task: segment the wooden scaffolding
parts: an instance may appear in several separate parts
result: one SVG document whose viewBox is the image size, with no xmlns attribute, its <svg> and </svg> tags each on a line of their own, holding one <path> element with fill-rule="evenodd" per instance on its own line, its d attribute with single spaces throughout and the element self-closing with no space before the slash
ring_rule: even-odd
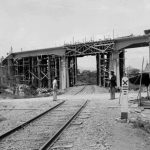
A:
<svg viewBox="0 0 150 150">
<path fill-rule="evenodd" d="M 53 49 L 41 49 L 40 51 L 36 50 L 37 51 L 28 52 L 13 54 L 6 58 L 3 62 L 3 66 L 6 66 L 7 76 L 10 82 L 9 83 L 19 84 L 23 84 L 32 85 L 38 88 L 52 88 L 52 82 L 55 76 L 59 77 L 58 78 L 58 84 L 59 88 L 63 88 L 70 87 L 75 85 L 77 80 L 77 58 L 90 55 L 96 56 L 97 68 L 97 85 L 100 86 L 107 87 L 109 84 L 109 75 L 113 65 L 112 60 L 115 49 L 115 42 L 112 40 L 107 40 L 103 41 L 99 41 L 82 43 L 78 43 L 67 45 L 67 44 L 62 47 L 60 47 Z M 119 77 L 121 81 L 123 75 L 124 69 L 124 52 L 120 51 L 116 63 L 117 61 L 117 65 L 119 59 Z M 34 52 L 34 54 L 30 53 Z"/>
<path fill-rule="evenodd" d="M 12 77 L 11 81 L 17 84 L 23 84 L 32 85 L 36 87 L 43 88 L 52 88 L 52 82 L 55 76 L 56 77 L 57 75 L 58 79 L 58 86 L 60 81 L 59 78 L 60 74 L 59 69 L 60 71 L 60 56 L 52 55 L 39 55 L 41 56 L 28 57 L 24 57 L 16 59 L 10 58 L 12 59 L 7 59 L 5 66 L 9 67 L 7 68 L 8 76 Z"/>
<path fill-rule="evenodd" d="M 71 87 L 72 86 L 75 84 L 76 80 L 77 61 L 77 57 L 81 57 L 89 55 L 96 55 L 97 69 L 97 85 L 107 87 L 109 83 L 108 81 L 109 77 L 110 67 L 110 60 L 112 53 L 114 50 L 114 41 L 112 40 L 108 40 L 106 41 L 89 42 L 83 43 L 78 43 L 70 45 L 66 45 L 64 46 L 66 49 L 66 57 L 68 57 L 70 61 L 69 64 L 68 68 L 70 68 L 70 66 L 73 62 L 72 68 L 73 68 L 70 72 L 69 77 Z"/>
</svg>

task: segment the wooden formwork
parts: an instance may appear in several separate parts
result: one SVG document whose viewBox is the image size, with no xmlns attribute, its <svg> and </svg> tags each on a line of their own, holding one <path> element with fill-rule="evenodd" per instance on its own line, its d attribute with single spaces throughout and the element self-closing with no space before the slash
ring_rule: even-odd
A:
<svg viewBox="0 0 150 150">
<path fill-rule="evenodd" d="M 32 85 L 36 87 L 43 88 L 52 88 L 52 82 L 55 76 L 59 77 L 58 78 L 58 87 L 59 85 L 59 80 L 60 72 L 59 74 L 60 64 L 60 58 L 59 56 L 51 55 L 42 55 L 40 56 L 30 57 L 25 57 L 18 59 L 8 59 L 7 63 L 3 66 L 7 66 L 7 74 L 8 76 L 13 78 L 12 81 L 17 84 L 23 84 Z"/>
<path fill-rule="evenodd" d="M 101 41 L 93 42 L 81 43 L 69 45 L 65 45 L 66 51 L 66 55 L 69 59 L 69 61 L 68 68 L 70 69 L 69 72 L 69 80 L 70 86 L 73 86 L 75 84 L 76 80 L 76 72 L 75 70 L 77 69 L 76 62 L 77 62 L 76 59 L 77 57 L 81 57 L 91 55 L 96 55 L 97 71 L 97 85 L 107 87 L 109 83 L 108 83 L 110 68 L 110 63 L 111 53 L 113 52 L 114 48 L 114 42 L 113 40 L 110 40 L 106 41 Z M 75 64 L 74 65 L 71 69 L 71 64 Z"/>
</svg>

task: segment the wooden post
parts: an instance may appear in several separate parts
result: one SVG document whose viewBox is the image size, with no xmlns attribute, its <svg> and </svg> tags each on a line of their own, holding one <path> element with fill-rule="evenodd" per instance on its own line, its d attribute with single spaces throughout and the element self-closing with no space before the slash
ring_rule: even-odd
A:
<svg viewBox="0 0 150 150">
<path fill-rule="evenodd" d="M 104 82 L 103 80 L 104 84 L 104 87 L 106 87 L 106 55 L 104 53 L 104 57 L 103 60 L 104 58 L 103 62 L 104 66 L 103 68 L 103 72 L 104 80 L 103 78 Z"/>
<path fill-rule="evenodd" d="M 149 38 L 149 66 L 150 64 L 150 36 Z M 150 84 L 147 88 L 147 92 L 148 98 L 149 100 L 149 96 Z M 149 74 L 149 79 L 150 77 L 150 72 Z"/>
<path fill-rule="evenodd" d="M 69 79 L 69 71 L 68 67 L 69 67 L 68 61 L 68 57 L 67 56 L 65 60 L 66 64 L 65 62 L 66 74 L 66 87 L 69 87 L 70 84 L 68 83 L 70 82 Z"/>
<path fill-rule="evenodd" d="M 61 65 L 61 57 L 59 55 L 59 63 L 58 68 L 59 66 L 58 70 L 59 78 L 58 76 L 59 82 L 59 88 L 61 88 L 61 68 L 62 70 Z"/>
<path fill-rule="evenodd" d="M 76 56 L 74 57 L 75 61 L 74 64 L 75 62 L 74 71 L 75 71 L 74 76 L 75 80 L 74 78 L 74 84 L 76 84 L 77 80 L 77 57 Z"/>
<path fill-rule="evenodd" d="M 37 55 L 37 65 L 38 77 L 38 87 L 42 88 L 41 87 L 41 80 L 39 79 L 41 79 L 40 66 L 40 61 Z"/>
<path fill-rule="evenodd" d="M 16 60 L 16 69 L 17 67 L 16 74 L 16 78 L 15 78 L 17 85 L 18 83 L 18 77 L 19 71 L 18 60 Z"/>
<path fill-rule="evenodd" d="M 106 87 L 110 86 L 109 85 L 109 73 L 110 59 L 110 52 L 108 52 L 106 56 L 107 56 L 106 61 L 106 79 L 107 77 Z"/>
<path fill-rule="evenodd" d="M 22 63 L 23 75 L 23 84 L 25 80 L 24 78 L 25 76 L 24 72 L 25 74 L 24 67 L 24 56 L 22 59 L 23 62 Z"/>
<path fill-rule="evenodd" d="M 34 62 L 34 58 L 32 56 L 31 61 L 32 65 L 31 67 L 31 71 L 33 74 Z M 32 82 L 32 86 L 34 83 L 33 84 L 34 80 L 34 76 L 32 74 L 31 77 L 32 78 L 31 80 Z"/>
<path fill-rule="evenodd" d="M 48 88 L 51 88 L 51 76 L 50 63 L 50 56 L 48 56 L 47 61 L 47 68 L 48 80 Z"/>
<path fill-rule="evenodd" d="M 143 56 L 142 67 L 141 75 L 140 79 L 139 92 L 139 106 L 141 106 L 141 90 L 142 80 L 143 68 L 144 62 L 144 58 Z"/>
<path fill-rule="evenodd" d="M 32 80 L 31 72 L 30 74 L 32 67 L 31 69 L 32 65 L 31 67 L 32 63 L 32 57 L 30 57 L 29 60 L 29 81 L 30 79 L 29 83 L 31 84 L 32 83 L 31 80 L 32 82 L 31 78 Z"/>
<path fill-rule="evenodd" d="M 56 56 L 54 60 L 55 62 L 55 76 L 57 76 L 57 63 Z"/>
<path fill-rule="evenodd" d="M 7 62 L 7 67 L 8 65 L 7 70 L 7 74 L 8 72 L 7 77 L 7 82 L 10 87 L 10 59 L 8 57 Z"/>
<path fill-rule="evenodd" d="M 101 77 L 101 86 L 104 86 L 104 55 L 105 54 L 101 53 L 100 63 L 100 67 Z"/>
<path fill-rule="evenodd" d="M 72 57 L 71 61 L 72 59 L 71 64 L 72 66 L 71 67 L 73 72 L 72 73 L 72 86 L 74 86 L 74 76 L 75 72 L 74 65 L 75 64 L 74 57 Z"/>
<path fill-rule="evenodd" d="M 68 68 L 67 66 L 68 70 L 68 75 L 69 81 L 68 79 L 69 83 L 69 87 L 73 86 L 72 85 L 72 76 L 71 75 L 72 71 L 70 71 L 71 67 L 71 57 L 68 57 L 68 62 L 67 60 L 68 63 L 67 64 Z"/>
</svg>

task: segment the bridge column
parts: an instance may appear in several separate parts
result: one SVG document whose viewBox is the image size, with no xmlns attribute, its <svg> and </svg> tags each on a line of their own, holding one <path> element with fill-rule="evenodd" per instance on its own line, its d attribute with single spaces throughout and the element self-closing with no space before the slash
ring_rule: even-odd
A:
<svg viewBox="0 0 150 150">
<path fill-rule="evenodd" d="M 117 87 L 121 88 L 120 87 L 120 72 L 119 59 L 119 52 L 117 51 L 113 51 L 112 56 L 112 60 L 111 58 L 112 64 L 110 68 L 112 69 L 109 71 L 113 70 L 115 74 L 117 79 L 116 78 L 117 83 Z"/>
<path fill-rule="evenodd" d="M 121 84 L 123 83 L 121 82 L 123 77 L 125 74 L 125 50 L 124 49 L 120 52 L 119 56 L 119 60 L 120 74 L 120 84 Z M 121 85 L 121 86 L 122 86 L 123 85 Z"/>
<path fill-rule="evenodd" d="M 65 88 L 66 90 L 67 84 L 67 75 L 66 64 L 66 60 L 64 55 L 62 58 L 61 56 L 60 67 L 60 89 L 64 90 Z"/>
<path fill-rule="evenodd" d="M 96 53 L 96 57 L 97 69 L 97 85 L 100 86 L 101 86 L 101 75 L 100 68 L 101 70 L 100 66 L 101 68 L 100 63 L 100 59 L 101 55 L 98 53 L 97 55 Z"/>
</svg>

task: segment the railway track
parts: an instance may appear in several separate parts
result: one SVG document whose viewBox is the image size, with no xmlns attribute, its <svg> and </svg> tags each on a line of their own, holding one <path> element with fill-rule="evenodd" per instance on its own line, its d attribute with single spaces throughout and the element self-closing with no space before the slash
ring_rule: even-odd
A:
<svg viewBox="0 0 150 150">
<path fill-rule="evenodd" d="M 75 95 L 76 95 L 83 92 L 86 87 L 87 86 L 83 86 L 82 89 L 81 89 L 74 94 Z"/>
<path fill-rule="evenodd" d="M 64 101 L 56 105 L 50 109 L 34 118 L 15 128 L 0 136 L 0 149 L 7 150 L 13 150 L 11 149 L 20 150 L 43 150 L 50 149 L 50 148 L 62 133 L 65 128 L 68 127 L 72 120 L 76 118 L 77 116 L 86 105 L 87 101 L 81 104 L 81 102 L 74 102 L 74 103 L 71 101 L 65 102 Z"/>
<path fill-rule="evenodd" d="M 16 132 L 16 131 L 20 131 L 19 130 L 24 128 L 22 127 L 24 127 L 37 119 L 49 112 L 63 104 L 65 101 L 60 102 L 59 104 L 57 104 L 44 112 L 31 119 L 20 125 L 12 129 L 1 135 L 0 136 L 0 141 L 6 137 Z"/>
<path fill-rule="evenodd" d="M 94 85 L 92 85 L 88 86 L 90 85 L 86 85 L 81 88 L 83 89 L 81 89 L 74 94 L 75 95 L 80 94 L 84 94 L 82 95 L 87 94 L 91 94 L 95 93 L 95 89 Z"/>
<path fill-rule="evenodd" d="M 94 85 L 91 87 L 92 91 L 92 95 L 94 93 L 95 95 L 95 87 Z"/>
</svg>

